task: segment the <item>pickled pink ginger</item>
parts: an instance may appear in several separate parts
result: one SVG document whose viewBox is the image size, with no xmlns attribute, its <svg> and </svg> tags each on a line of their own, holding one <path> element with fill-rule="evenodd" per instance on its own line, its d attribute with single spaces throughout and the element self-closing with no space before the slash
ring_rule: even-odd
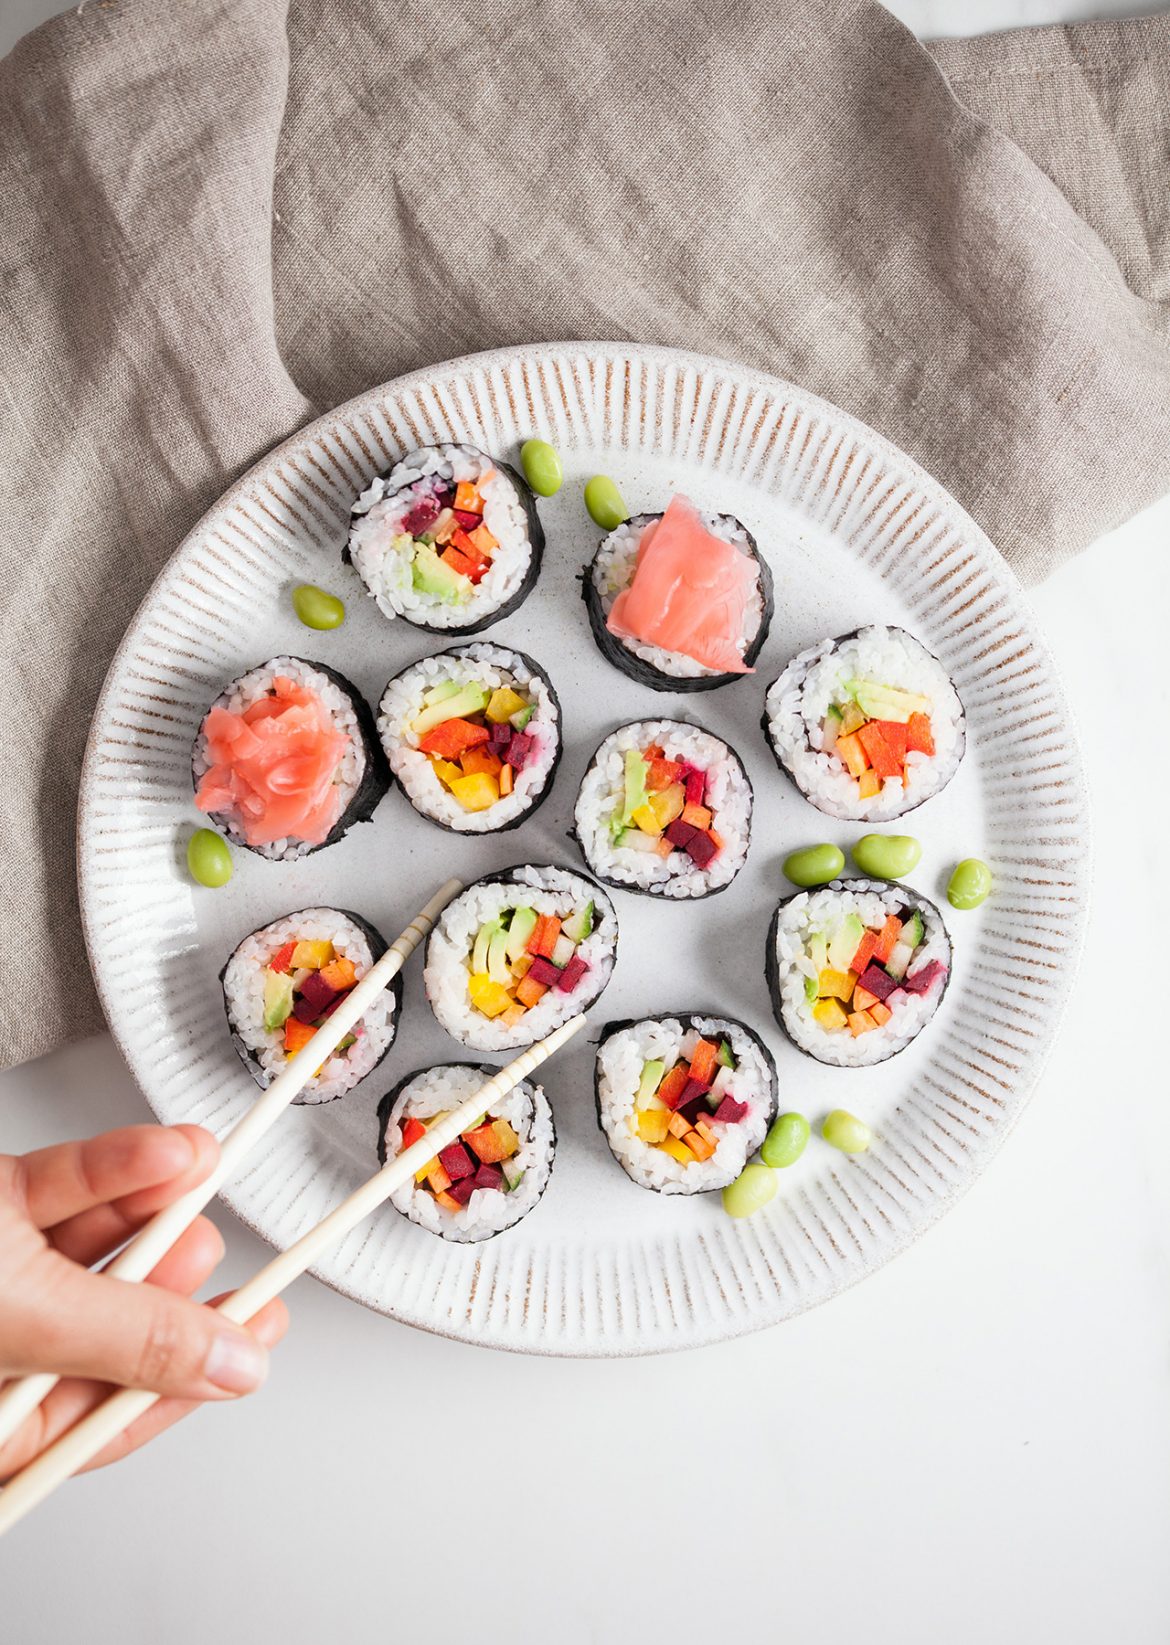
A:
<svg viewBox="0 0 1170 1645">
<path fill-rule="evenodd" d="M 336 728 L 324 704 L 312 690 L 277 675 L 270 693 L 239 713 L 213 706 L 202 724 L 210 766 L 198 784 L 195 803 L 201 811 L 229 816 L 250 846 L 262 846 L 288 838 L 316 845 L 323 843 L 341 815 L 343 794 L 334 777 L 351 739 Z"/>
<path fill-rule="evenodd" d="M 724 541 L 706 530 L 697 509 L 683 496 L 673 497 L 661 520 L 646 527 L 640 541 L 634 575 L 628 587 L 619 593 L 607 618 L 607 630 L 618 637 L 632 639 L 678 653 L 718 672 L 743 674 L 755 672 L 743 662 L 745 612 L 759 582 L 754 560 L 735 545 Z"/>
</svg>

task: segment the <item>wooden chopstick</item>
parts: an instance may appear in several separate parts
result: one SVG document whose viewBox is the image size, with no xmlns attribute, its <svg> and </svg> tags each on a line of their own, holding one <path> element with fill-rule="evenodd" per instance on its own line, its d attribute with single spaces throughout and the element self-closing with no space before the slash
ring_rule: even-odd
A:
<svg viewBox="0 0 1170 1645">
<path fill-rule="evenodd" d="M 235 1172 L 251 1148 L 263 1137 L 380 993 L 392 982 L 447 904 L 463 889 L 461 881 L 449 879 L 305 1044 L 222 1141 L 217 1166 L 206 1180 L 154 1216 L 104 1270 L 111 1276 L 130 1282 L 144 1281 L 211 1199 L 225 1180 Z M 50 1373 L 37 1373 L 11 1380 L 0 1392 L 0 1446 L 41 1403 L 60 1378 Z"/>
<path fill-rule="evenodd" d="M 585 1016 L 578 1014 L 501 1070 L 422 1137 L 391 1160 L 329 1214 L 219 1305 L 218 1312 L 242 1325 L 302 1274 L 322 1253 L 390 1197 L 405 1182 L 457 1138 L 494 1103 L 574 1036 L 585 1025 Z M 19 1473 L 0 1493 L 0 1535 L 4 1534 L 160 1398 L 155 1392 L 129 1389 L 110 1396 Z"/>
</svg>

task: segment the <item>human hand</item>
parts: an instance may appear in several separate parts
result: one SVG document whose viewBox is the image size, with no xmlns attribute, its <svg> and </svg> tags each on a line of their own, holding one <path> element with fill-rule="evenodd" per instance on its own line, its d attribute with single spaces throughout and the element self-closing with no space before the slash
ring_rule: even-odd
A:
<svg viewBox="0 0 1170 1645">
<path fill-rule="evenodd" d="M 106 1395 L 109 1383 L 157 1391 L 165 1397 L 92 1460 L 90 1468 L 118 1460 L 204 1401 L 229 1399 L 255 1390 L 268 1374 L 268 1351 L 288 1329 L 287 1309 L 276 1299 L 241 1328 L 189 1297 L 205 1282 L 224 1254 L 222 1236 L 206 1217 L 197 1218 L 142 1285 L 87 1271 L 160 1210 L 206 1178 L 218 1159 L 218 1143 L 197 1126 L 135 1126 L 24 1155 L 0 1155 L 0 1377 L 47 1371 L 63 1377 L 42 1405 L 0 1449 L 0 1481 L 24 1466 Z"/>
</svg>

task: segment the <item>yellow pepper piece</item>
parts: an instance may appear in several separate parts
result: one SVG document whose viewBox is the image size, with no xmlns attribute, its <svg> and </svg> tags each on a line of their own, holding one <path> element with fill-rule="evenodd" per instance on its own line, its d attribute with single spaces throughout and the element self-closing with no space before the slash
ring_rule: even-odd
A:
<svg viewBox="0 0 1170 1645">
<path fill-rule="evenodd" d="M 823 997 L 833 997 L 847 1002 L 851 999 L 857 980 L 856 973 L 838 971 L 830 968 L 820 970 L 818 981 L 818 996 Z"/>
<path fill-rule="evenodd" d="M 471 1003 L 486 1016 L 493 1017 L 501 1015 L 512 1007 L 516 1003 L 506 988 L 492 980 L 487 972 L 471 974 L 469 981 L 469 991 Z"/>
<path fill-rule="evenodd" d="M 644 1142 L 651 1144 L 660 1144 L 667 1138 L 670 1111 L 663 1108 L 658 1110 L 639 1110 L 630 1120 L 631 1130 Z"/>
<path fill-rule="evenodd" d="M 828 1031 L 845 1028 L 847 1024 L 847 1016 L 838 1000 L 834 998 L 825 998 L 817 1000 L 812 1013 L 819 1026 Z"/>
<path fill-rule="evenodd" d="M 696 1157 L 688 1147 L 676 1137 L 668 1135 L 663 1142 L 659 1144 L 660 1148 L 681 1164 L 685 1166 L 695 1162 Z"/>
<path fill-rule="evenodd" d="M 499 688 L 493 691 L 486 708 L 485 715 L 490 722 L 500 724 L 504 723 L 528 706 L 527 701 L 517 693 L 509 688 Z"/>
<path fill-rule="evenodd" d="M 657 838 L 662 832 L 663 825 L 659 821 L 652 807 L 647 803 L 637 808 L 631 815 L 632 823 L 643 832 Z"/>
<path fill-rule="evenodd" d="M 292 969 L 306 968 L 318 971 L 335 957 L 332 942 L 327 940 L 302 940 L 297 943 L 290 962 Z"/>
<path fill-rule="evenodd" d="M 492 1128 L 500 1142 L 501 1146 L 508 1150 L 506 1157 L 510 1157 L 519 1150 L 520 1144 L 518 1135 L 508 1121 L 504 1119 L 497 1119 L 492 1122 Z"/>
<path fill-rule="evenodd" d="M 454 781 L 460 779 L 464 774 L 460 766 L 445 760 L 436 759 L 432 761 L 433 771 L 442 784 L 450 789 Z"/>
<path fill-rule="evenodd" d="M 484 771 L 467 775 L 462 775 L 450 782 L 450 789 L 463 808 L 473 812 L 486 810 L 500 799 L 498 782 L 494 776 Z"/>
<path fill-rule="evenodd" d="M 652 794 L 648 797 L 648 805 L 658 822 L 660 830 L 664 829 L 681 815 L 686 803 L 686 792 L 683 785 L 676 784 Z"/>
<path fill-rule="evenodd" d="M 866 769 L 858 779 L 858 790 L 859 798 L 864 799 L 875 797 L 881 792 L 882 780 L 874 770 Z"/>
</svg>

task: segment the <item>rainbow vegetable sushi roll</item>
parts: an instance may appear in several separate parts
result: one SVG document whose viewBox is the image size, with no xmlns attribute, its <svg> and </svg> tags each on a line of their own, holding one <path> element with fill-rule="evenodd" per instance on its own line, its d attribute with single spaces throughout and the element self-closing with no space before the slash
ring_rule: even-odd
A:
<svg viewBox="0 0 1170 1645">
<path fill-rule="evenodd" d="M 247 672 L 226 686 L 202 721 L 191 756 L 196 804 L 227 839 L 274 861 L 291 861 L 340 840 L 353 823 L 368 820 L 389 786 L 390 774 L 368 705 L 347 678 L 322 664 L 281 655 Z"/>
<path fill-rule="evenodd" d="M 542 1087 L 525 1080 L 491 1106 L 480 1121 L 391 1197 L 393 1206 L 417 1225 L 452 1242 L 469 1243 L 483 1241 L 515 1225 L 535 1207 L 547 1186 L 555 1154 L 556 1138 L 552 1112 Z M 487 1066 L 452 1062 L 417 1071 L 400 1081 L 379 1104 L 378 1158 L 384 1163 L 423 1137 L 429 1126 L 455 1108 L 497 1071 Z"/>
<path fill-rule="evenodd" d="M 638 683 L 663 691 L 713 690 L 750 671 L 766 639 L 773 611 L 772 575 L 751 534 L 734 516 L 701 512 L 684 497 L 675 496 L 663 513 L 635 515 L 605 537 L 583 577 L 583 592 L 593 635 L 604 657 Z"/>
<path fill-rule="evenodd" d="M 235 949 L 221 973 L 225 1008 L 235 1048 L 257 1084 L 266 1088 L 385 951 L 386 943 L 373 925 L 348 910 L 312 906 L 287 915 L 251 933 Z M 370 1007 L 295 1100 L 299 1104 L 321 1104 L 346 1094 L 377 1066 L 394 1041 L 402 1002 L 402 979 L 400 974 Z"/>
<path fill-rule="evenodd" d="M 965 718 L 962 703 L 940 662 L 913 636 L 899 627 L 871 625 L 837 638 L 825 640 L 796 657 L 768 690 L 762 724 L 776 759 L 804 795 L 823 813 L 847 821 L 885 821 L 901 816 L 941 791 L 955 774 L 965 749 Z"/>
<path fill-rule="evenodd" d="M 486 642 L 475 642 L 422 659 L 391 679 L 381 701 L 377 727 L 393 774 L 417 812 L 454 832 L 481 833 L 504 831 L 521 825 L 547 797 L 561 754 L 561 712 L 556 693 L 538 665 L 524 653 Z"/>
<path fill-rule="evenodd" d="M 633 722 L 614 731 L 600 744 L 581 784 L 575 810 L 575 833 L 591 871 L 607 885 L 667 898 L 688 899 L 708 896 L 729 886 L 744 863 L 750 843 L 753 791 L 742 762 L 728 743 L 690 723 L 665 719 Z"/>
<path fill-rule="evenodd" d="M 450 1035 L 473 1049 L 505 1053 L 531 1045 L 595 1002 L 609 982 L 615 960 L 618 935 L 617 916 L 607 895 L 583 875 L 548 866 L 524 865 L 478 880 L 452 901 L 442 913 L 427 942 L 424 978 L 427 995 L 437 1019 Z"/>
<path fill-rule="evenodd" d="M 731 1018 L 683 1014 L 613 1022 L 604 1029 L 596 1058 L 595 1087 L 598 1121 L 615 1158 L 636 1185 L 666 1194 L 689 1194 L 721 1189 L 736 1179 L 765 1137 L 777 1106 L 777 1076 L 773 1059 L 760 1038 L 743 1023 Z"/>
<path fill-rule="evenodd" d="M 951 943 L 940 913 L 932 902 L 896 882 L 856 879 L 839 880 L 826 887 L 800 893 L 781 902 L 770 925 L 765 969 L 776 1019 L 794 1044 L 813 1059 L 837 1067 L 873 1066 L 904 1050 L 932 1018 L 948 985 L 951 963 Z"/>
<path fill-rule="evenodd" d="M 531 591 L 539 574 L 544 538 L 531 490 L 519 474 L 471 445 L 442 444 L 411 450 L 385 474 L 377 476 L 353 504 L 348 541 L 342 557 L 354 567 L 382 613 L 392 619 L 399 616 L 418 627 L 452 635 L 473 633 L 516 611 Z"/>
</svg>

